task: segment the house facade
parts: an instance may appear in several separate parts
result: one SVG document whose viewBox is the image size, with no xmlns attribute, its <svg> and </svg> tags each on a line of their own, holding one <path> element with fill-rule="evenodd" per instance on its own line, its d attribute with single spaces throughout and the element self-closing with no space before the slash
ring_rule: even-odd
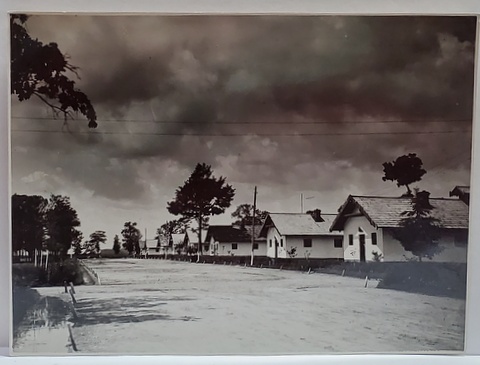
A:
<svg viewBox="0 0 480 365">
<path fill-rule="evenodd" d="M 226 225 L 211 225 L 207 232 L 206 240 L 209 244 L 208 254 L 212 256 L 250 256 L 252 252 L 252 246 L 251 231 L 241 227 Z M 266 247 L 265 240 L 255 240 L 254 247 L 254 256 L 266 256 Z"/>
<path fill-rule="evenodd" d="M 402 227 L 402 222 L 405 218 L 407 212 L 412 212 L 413 202 L 413 197 L 386 197 L 364 196 L 349 196 L 347 200 L 342 206 L 331 227 L 332 231 L 343 231 L 344 251 L 344 261 L 403 261 L 416 258 L 411 252 L 405 250 L 401 243 L 395 237 L 395 231 Z M 439 245 L 441 246 L 441 251 L 433 256 L 433 261 L 446 262 L 466 262 L 467 254 L 468 219 L 468 205 L 459 199 L 439 198 L 428 198 L 428 204 L 432 207 L 429 211 L 430 216 L 436 220 L 440 229 Z"/>
<path fill-rule="evenodd" d="M 329 228 L 331 223 L 336 216 L 332 214 L 320 214 L 314 219 L 311 214 L 293 213 L 272 213 L 267 216 L 259 236 L 266 238 L 266 256 L 273 258 L 294 258 L 341 259 L 344 257 L 343 252 L 343 237 L 342 233 L 334 232 L 330 232 Z"/>
</svg>

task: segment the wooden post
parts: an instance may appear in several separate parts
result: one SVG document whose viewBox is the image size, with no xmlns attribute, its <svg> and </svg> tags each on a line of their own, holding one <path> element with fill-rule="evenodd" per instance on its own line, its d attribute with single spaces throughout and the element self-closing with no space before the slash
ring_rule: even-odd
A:
<svg viewBox="0 0 480 365">
<path fill-rule="evenodd" d="M 77 302 L 71 289 L 70 288 L 69 292 L 71 296 L 73 304 L 76 304 Z"/>
<path fill-rule="evenodd" d="M 64 281 L 64 287 L 65 293 L 68 293 L 67 282 L 68 281 Z"/>
<path fill-rule="evenodd" d="M 345 274 L 345 269 L 343 269 L 341 276 L 343 277 Z"/>
<path fill-rule="evenodd" d="M 78 351 L 76 344 L 74 340 L 72 331 L 71 326 L 72 325 L 68 324 L 68 329 L 70 341 L 72 348 L 74 351 Z"/>
<path fill-rule="evenodd" d="M 369 280 L 368 276 L 368 274 L 365 279 L 365 286 L 363 287 L 367 288 L 368 284 L 368 278 Z"/>
<path fill-rule="evenodd" d="M 255 227 L 256 207 L 256 200 L 257 190 L 257 186 L 255 186 L 254 191 L 253 211 L 253 216 L 251 224 L 252 224 L 251 239 L 251 245 L 252 243 L 251 252 L 251 259 L 250 266 L 253 266 L 254 262 L 254 255 L 255 235 Z"/>
<path fill-rule="evenodd" d="M 74 286 L 72 282 L 69 283 L 71 289 L 73 293 L 74 295 L 75 293 L 75 291 Z M 96 275 L 94 272 L 95 276 L 96 276 Z"/>
</svg>

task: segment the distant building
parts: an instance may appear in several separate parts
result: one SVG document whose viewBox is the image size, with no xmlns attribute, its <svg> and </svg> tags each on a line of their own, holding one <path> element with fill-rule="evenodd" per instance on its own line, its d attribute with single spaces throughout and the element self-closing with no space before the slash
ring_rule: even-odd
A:
<svg viewBox="0 0 480 365">
<path fill-rule="evenodd" d="M 413 205 L 412 197 L 349 196 L 340 209 L 338 214 L 331 226 L 331 231 L 343 231 L 344 251 L 344 260 L 349 261 L 373 261 L 380 257 L 384 261 L 403 261 L 414 257 L 410 252 L 405 251 L 401 243 L 394 238 L 392 233 L 394 229 L 401 227 L 401 223 L 405 216 L 404 212 L 412 211 Z M 431 217 L 436 219 L 442 231 L 439 243 L 444 250 L 434 256 L 433 261 L 450 262 L 466 262 L 466 252 L 469 216 L 468 206 L 461 199 L 441 198 L 430 198 L 426 195 L 427 203 L 432 207 L 429 213 Z"/>
<path fill-rule="evenodd" d="M 329 230 L 331 224 L 336 215 L 332 214 L 322 214 L 319 210 L 315 210 L 312 215 L 304 213 L 269 213 L 261 229 L 260 236 L 266 239 L 267 252 L 266 255 L 272 258 L 298 258 L 339 259 L 344 257 L 343 252 L 343 234 L 335 232 L 334 233 Z"/>
<path fill-rule="evenodd" d="M 188 252 L 192 250 L 196 251 L 198 248 L 198 232 L 195 230 L 191 229 L 187 229 L 185 234 L 184 237 L 185 251 L 183 252 Z M 207 233 L 207 230 L 202 230 L 201 236 L 202 242 L 203 245 L 204 243 L 204 247 L 202 247 L 202 251 L 208 251 L 208 245 L 209 244 L 205 245 Z"/>
<path fill-rule="evenodd" d="M 247 256 L 251 255 L 252 247 L 251 232 L 252 228 L 251 226 L 241 227 L 229 225 L 211 225 L 208 230 L 205 243 L 205 247 L 208 244 L 209 249 L 204 252 L 214 256 Z M 265 240 L 261 239 L 255 241 L 254 252 L 254 256 L 266 256 L 266 249 Z M 256 225 L 258 232 L 260 231 L 260 227 Z"/>
</svg>

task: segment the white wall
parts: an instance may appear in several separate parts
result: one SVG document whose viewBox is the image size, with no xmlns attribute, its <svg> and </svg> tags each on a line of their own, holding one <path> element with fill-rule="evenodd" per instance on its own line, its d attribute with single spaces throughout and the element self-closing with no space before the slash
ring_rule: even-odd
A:
<svg viewBox="0 0 480 365">
<path fill-rule="evenodd" d="M 212 256 L 251 256 L 251 242 L 246 242 L 236 243 L 238 249 L 233 249 L 232 246 L 233 243 L 224 243 L 216 241 L 212 237 L 210 242 L 210 246 L 208 254 Z M 257 243 L 259 248 L 254 251 L 254 256 L 266 256 L 267 247 L 265 242 Z"/>
<path fill-rule="evenodd" d="M 345 261 L 360 261 L 360 240 L 359 238 L 360 234 L 365 234 L 365 255 L 366 261 L 372 261 L 374 257 L 373 251 L 380 255 L 384 255 L 383 234 L 382 229 L 378 229 L 371 225 L 369 221 L 363 216 L 359 216 L 355 217 L 352 217 L 347 220 L 344 227 L 344 257 Z M 377 245 L 373 245 L 371 237 L 373 232 L 377 234 Z M 353 245 L 349 245 L 349 235 L 353 235 Z M 359 232 L 359 227 L 363 231 Z"/>
<path fill-rule="evenodd" d="M 285 237 L 281 235 L 275 227 L 270 227 L 267 233 L 266 250 L 266 254 L 268 257 L 275 258 L 275 238 L 278 242 L 277 253 L 277 258 L 284 258 L 288 257 L 285 248 Z M 283 247 L 280 246 L 280 244 L 283 240 Z"/>
<path fill-rule="evenodd" d="M 459 247 L 455 246 L 454 238 L 454 234 L 447 231 L 440 239 L 440 245 L 442 246 L 443 250 L 434 256 L 431 261 L 438 262 L 467 262 L 467 247 Z M 406 251 L 398 240 L 394 239 L 388 229 L 384 229 L 384 244 L 386 261 L 402 261 L 415 257 L 412 253 Z"/>
<path fill-rule="evenodd" d="M 338 238 L 342 238 L 341 233 L 337 236 L 286 236 L 286 250 L 290 251 L 292 247 L 296 247 L 296 254 L 295 258 L 344 258 L 343 247 L 335 248 L 334 245 L 334 237 Z M 304 247 L 304 238 L 312 238 L 312 247 Z"/>
</svg>

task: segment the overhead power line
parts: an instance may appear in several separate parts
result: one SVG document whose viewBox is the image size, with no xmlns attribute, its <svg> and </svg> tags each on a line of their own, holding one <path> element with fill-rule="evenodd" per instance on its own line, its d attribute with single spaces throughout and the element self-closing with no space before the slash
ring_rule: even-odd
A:
<svg viewBox="0 0 480 365">
<path fill-rule="evenodd" d="M 284 124 L 311 125 L 334 124 L 389 124 L 412 123 L 459 123 L 472 122 L 472 119 L 399 119 L 395 120 L 391 119 L 379 120 L 348 120 L 326 121 L 227 121 L 208 121 L 204 120 L 196 121 L 182 121 L 160 120 L 123 119 L 97 119 L 97 122 L 102 123 L 140 123 L 163 124 L 202 124 L 237 125 L 253 125 Z M 62 119 L 51 117 L 32 117 L 12 116 L 11 119 L 22 120 L 35 120 L 58 121 L 65 121 Z"/>
<path fill-rule="evenodd" d="M 443 134 L 466 133 L 471 133 L 471 130 L 457 130 L 435 131 L 419 131 L 397 132 L 330 132 L 302 133 L 206 133 L 191 133 L 169 132 L 120 132 L 98 131 L 73 131 L 51 130 L 17 129 L 12 129 L 11 132 L 18 133 L 39 133 L 60 134 L 83 135 L 128 135 L 151 136 L 167 136 L 172 137 L 176 136 L 181 137 L 186 136 L 209 137 L 239 137 L 243 136 L 288 137 L 299 137 L 322 136 L 357 136 L 380 135 L 416 135 Z"/>
</svg>

